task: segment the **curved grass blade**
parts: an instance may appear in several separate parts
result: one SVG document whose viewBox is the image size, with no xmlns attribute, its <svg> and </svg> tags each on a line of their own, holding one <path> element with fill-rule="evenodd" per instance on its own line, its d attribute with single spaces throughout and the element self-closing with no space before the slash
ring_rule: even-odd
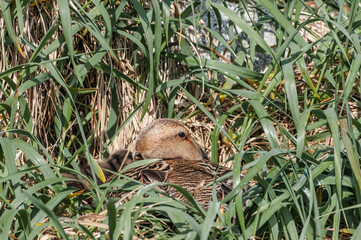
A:
<svg viewBox="0 0 361 240">
<path fill-rule="evenodd" d="M 146 111 L 148 111 L 148 108 L 152 97 L 154 92 L 154 86 L 156 79 L 155 73 L 154 70 L 153 49 L 154 48 L 153 43 L 153 38 L 154 38 L 149 20 L 147 15 L 144 9 L 140 3 L 141 2 L 139 2 L 135 0 L 131 0 L 131 1 L 135 8 L 140 18 L 141 23 L 145 36 L 147 42 L 148 52 L 148 59 L 149 75 L 148 90 L 146 94 L 146 97 L 143 110 L 142 113 L 141 118 L 142 120 L 145 115 Z"/>
<path fill-rule="evenodd" d="M 360 223 L 353 234 L 351 240 L 357 240 L 361 238 L 361 223 Z"/>
<path fill-rule="evenodd" d="M 154 12 L 155 23 L 154 32 L 154 57 L 156 70 L 159 69 L 160 57 L 162 41 L 162 31 L 163 33 L 162 24 L 161 13 L 159 4 L 157 0 L 151 0 Z"/>
<path fill-rule="evenodd" d="M 19 139 L 12 139 L 13 143 L 30 159 L 35 166 L 39 166 L 39 169 L 43 175 L 45 179 L 56 178 L 56 176 L 53 171 L 49 166 L 49 165 L 39 153 L 32 146 L 25 142 Z"/>
<path fill-rule="evenodd" d="M 359 53 L 354 57 L 356 58 L 352 61 L 346 81 L 344 85 L 343 93 L 342 93 L 345 101 L 346 103 L 348 99 L 353 88 L 354 82 L 355 82 L 357 78 L 357 74 L 360 72 L 361 62 L 361 53 Z"/>
<path fill-rule="evenodd" d="M 12 26 L 12 21 L 10 11 L 10 2 L 8 1 L 0 1 L 0 8 L 2 11 L 2 18 L 4 19 L 6 27 L 6 29 L 12 42 L 14 43 L 20 54 L 24 57 L 26 57 L 25 56 L 22 51 L 21 47 L 17 38 L 15 34 L 15 32 Z"/>
<path fill-rule="evenodd" d="M 63 29 L 65 40 L 67 44 L 68 48 L 68 52 L 73 66 L 75 75 L 79 82 L 81 78 L 78 72 L 77 65 L 74 58 L 74 53 L 73 40 L 72 38 L 73 34 L 71 30 L 72 29 L 70 12 L 69 3 L 70 2 L 66 1 L 58 0 L 59 13 L 61 20 L 61 24 Z"/>
<path fill-rule="evenodd" d="M 64 239 L 69 239 L 64 231 L 62 226 L 57 217 L 51 209 L 50 209 L 36 198 L 31 195 L 27 193 L 24 193 L 25 195 L 34 205 L 36 207 L 43 211 L 49 218 L 55 228 L 59 233 L 62 237 Z M 34 225 L 37 222 L 33 222 Z"/>
<path fill-rule="evenodd" d="M 342 169 L 341 149 L 340 142 L 340 138 L 338 120 L 335 110 L 333 108 L 329 108 L 325 110 L 324 111 L 324 112 L 328 121 L 328 122 L 334 143 L 334 165 L 336 180 L 336 185 L 337 199 L 338 201 L 336 205 L 336 214 L 334 215 L 333 222 L 333 226 L 334 230 L 333 232 L 333 236 L 335 239 L 338 237 L 339 231 L 341 214 L 338 210 L 342 208 L 342 177 L 341 173 Z"/>
<path fill-rule="evenodd" d="M 25 6 L 24 6 L 25 4 L 24 3 L 22 7 L 22 5 L 20 1 L 21 0 L 15 0 L 16 10 L 16 14 L 18 22 L 19 32 L 20 30 L 20 36 L 23 37 L 24 29 L 24 17 L 22 13 L 22 11 Z"/>
<path fill-rule="evenodd" d="M 38 223 L 43 222 L 44 219 L 48 217 L 52 220 L 54 219 L 52 218 L 56 218 L 56 221 L 60 224 L 58 217 L 55 214 L 55 209 L 65 198 L 71 194 L 75 190 L 65 190 L 61 192 L 52 197 L 48 202 L 44 203 L 37 199 L 41 199 L 42 198 L 37 198 L 32 195 L 30 195 L 26 192 L 24 192 L 24 194 L 28 200 L 33 203 L 36 207 L 44 211 L 37 212 L 33 217 L 32 215 L 31 224 L 34 225 Z M 57 223 L 54 223 L 55 227 L 57 227 Z M 53 213 L 50 216 L 49 212 Z M 32 201 L 35 199 L 37 202 Z"/>
<path fill-rule="evenodd" d="M 219 136 L 221 129 L 216 125 L 213 132 L 211 136 L 212 140 L 211 155 L 211 161 L 218 164 L 218 144 Z M 233 112 L 241 107 L 241 105 L 237 105 L 229 109 L 220 117 L 218 121 L 219 125 L 223 126 L 224 123 L 229 115 L 233 113 Z M 242 147 L 239 148 L 242 149 Z"/>
<path fill-rule="evenodd" d="M 165 207 L 162 206 L 158 207 L 154 207 L 154 211 L 155 210 L 161 211 L 167 214 L 170 218 L 172 222 L 177 229 L 181 235 L 188 235 L 190 230 L 193 230 L 194 232 L 199 234 L 199 231 L 200 227 L 194 219 L 185 212 L 181 210 L 174 208 L 163 206 Z"/>
<path fill-rule="evenodd" d="M 270 144 L 271 148 L 274 149 L 280 148 L 280 144 L 278 139 L 277 137 L 277 133 L 272 121 L 271 121 L 269 116 L 263 105 L 258 101 L 256 100 L 250 100 L 249 102 L 253 107 L 256 112 L 259 119 Z"/>
<path fill-rule="evenodd" d="M 18 209 L 7 209 L 1 214 L 0 219 L 0 238 L 3 239 L 9 239 L 11 231 L 11 230 L 13 223 L 12 219 L 14 219 L 16 215 L 17 213 L 18 215 Z"/>
<path fill-rule="evenodd" d="M 225 14 L 234 24 L 238 26 L 247 34 L 250 39 L 252 39 L 269 54 L 269 55 L 274 56 L 274 52 L 272 50 L 265 41 L 261 35 L 252 28 L 248 23 L 235 13 L 226 7 L 216 3 L 211 3 L 211 5 L 215 8 L 216 8 Z"/>
<path fill-rule="evenodd" d="M 12 140 L 5 138 L 0 138 L 0 145 L 2 148 L 2 153 L 4 154 L 6 166 L 8 171 L 8 175 L 11 176 L 15 175 L 18 171 L 16 164 L 16 150 L 14 142 Z M 21 186 L 22 186 L 22 182 L 20 178 L 12 177 L 11 180 L 12 185 L 14 189 L 15 195 L 19 195 L 22 191 Z"/>
<path fill-rule="evenodd" d="M 239 147 L 235 144 L 233 140 L 229 135 L 222 127 L 210 112 L 195 98 L 186 90 L 182 87 L 180 87 L 182 90 L 190 100 L 198 106 L 212 121 L 216 124 L 218 128 L 220 128 L 225 135 L 230 141 L 237 150 L 240 151 Z"/>
<path fill-rule="evenodd" d="M 296 127 L 298 126 L 298 122 L 300 114 L 299 107 L 297 91 L 295 82 L 294 73 L 291 60 L 289 59 L 283 59 L 282 62 L 284 73 L 285 87 L 288 105 L 289 105 L 292 116 L 292 117 L 295 122 Z"/>
<path fill-rule="evenodd" d="M 180 53 L 165 53 L 164 55 L 167 57 L 175 59 L 175 60 L 189 65 L 190 66 L 194 66 L 196 67 L 200 65 L 200 63 L 203 68 L 207 68 L 215 70 L 221 72 L 225 72 L 239 76 L 244 78 L 248 78 L 254 80 L 259 80 L 261 79 L 263 75 L 261 74 L 240 66 L 233 65 L 215 60 L 205 59 L 202 58 L 200 59 L 196 57 L 192 56 L 185 55 Z"/>
<path fill-rule="evenodd" d="M 308 169 L 307 169 L 309 177 L 310 175 L 309 182 L 309 188 L 308 192 L 309 196 L 309 207 L 307 208 L 308 214 L 308 215 L 303 225 L 303 226 L 299 239 L 305 239 L 307 234 L 307 239 L 311 239 L 312 237 L 312 232 L 310 227 L 310 222 L 312 214 L 312 210 L 315 196 L 314 194 L 314 190 L 312 172 Z"/>
<path fill-rule="evenodd" d="M 287 153 L 287 152 L 279 148 L 278 149 L 274 149 L 266 153 L 261 155 L 254 163 L 254 165 L 241 180 L 239 184 L 221 201 L 221 203 L 225 203 L 233 199 L 240 191 L 246 187 L 249 183 L 258 173 L 262 167 L 271 157 Z"/>
<path fill-rule="evenodd" d="M 203 224 L 201 226 L 202 228 L 200 238 L 201 240 L 205 240 L 209 239 L 212 228 L 214 226 L 217 213 L 219 211 L 220 203 L 216 201 L 211 201 L 211 202 L 209 205 L 208 210 L 205 217 Z"/>
<path fill-rule="evenodd" d="M 53 179 L 48 179 L 44 181 L 38 183 L 34 185 L 22 192 L 18 195 L 16 197 L 11 204 L 12 207 L 16 209 L 20 207 L 26 200 L 27 202 L 26 196 L 29 195 L 36 194 L 36 192 L 41 190 L 54 184 L 59 183 L 66 180 L 66 178 L 51 178 Z M 23 175 L 33 169 L 28 169 L 28 171 L 20 172 Z M 70 192 L 67 193 L 70 194 Z M 24 194 L 26 193 L 27 195 Z"/>
<path fill-rule="evenodd" d="M 351 167 L 353 172 L 359 188 L 361 189 L 361 171 L 360 167 L 359 160 L 357 157 L 356 152 L 352 144 L 350 136 L 350 130 L 347 123 L 347 119 L 341 119 L 340 122 L 340 126 L 342 138 L 348 157 L 349 163 L 350 161 Z"/>
</svg>

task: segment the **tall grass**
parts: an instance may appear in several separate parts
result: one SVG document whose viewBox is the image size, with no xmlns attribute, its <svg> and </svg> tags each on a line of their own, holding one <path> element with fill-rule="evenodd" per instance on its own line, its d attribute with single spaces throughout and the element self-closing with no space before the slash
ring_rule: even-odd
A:
<svg viewBox="0 0 361 240">
<path fill-rule="evenodd" d="M 133 238 L 188 239 L 316 239 L 361 238 L 360 114 L 360 76 L 361 54 L 360 42 L 361 4 L 360 0 L 322 1 L 280 1 L 263 0 L 231 2 L 193 1 L 92 1 L 0 1 L 0 80 L 0 183 L 0 239 L 53 239 L 129 239 Z M 189 201 L 181 202 L 158 193 L 156 184 L 144 186 L 121 176 L 108 183 L 97 185 L 96 177 L 105 180 L 96 160 L 105 159 L 116 148 L 131 148 L 136 135 L 143 126 L 159 117 L 179 118 L 194 131 L 196 139 L 208 152 L 213 162 L 233 167 L 234 190 L 221 201 L 213 200 L 206 211 L 199 207 L 187 191 L 175 186 Z M 60 173 L 67 170 L 80 175 L 79 162 L 89 162 L 93 173 L 93 190 L 81 192 L 66 187 Z M 266 26 L 274 27 L 275 45 L 271 46 L 265 41 Z M 262 72 L 256 71 L 259 59 L 267 55 L 271 61 Z M 242 189 L 250 183 L 251 187 L 242 194 Z"/>
</svg>

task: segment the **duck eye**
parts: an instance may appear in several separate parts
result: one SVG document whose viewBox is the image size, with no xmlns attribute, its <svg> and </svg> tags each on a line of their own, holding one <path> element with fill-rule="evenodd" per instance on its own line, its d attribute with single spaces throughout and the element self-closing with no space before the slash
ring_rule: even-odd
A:
<svg viewBox="0 0 361 240">
<path fill-rule="evenodd" d="M 185 138 L 185 133 L 183 132 L 179 132 L 178 135 L 179 137 L 184 138 Z"/>
</svg>

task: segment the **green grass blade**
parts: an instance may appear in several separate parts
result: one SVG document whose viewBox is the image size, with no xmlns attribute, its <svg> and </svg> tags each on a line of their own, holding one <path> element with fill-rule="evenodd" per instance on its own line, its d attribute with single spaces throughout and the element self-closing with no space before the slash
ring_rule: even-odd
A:
<svg viewBox="0 0 361 240">
<path fill-rule="evenodd" d="M 335 214 L 333 219 L 334 221 L 333 228 L 334 226 L 333 238 L 337 238 L 339 233 L 340 219 L 341 216 L 339 211 L 338 210 L 342 208 L 342 174 L 341 176 L 342 166 L 341 152 L 340 143 L 340 138 L 338 120 L 335 110 L 333 108 L 329 108 L 325 110 L 324 111 L 324 112 L 327 118 L 334 143 L 334 164 L 336 180 L 336 189 L 338 201 L 338 205 L 337 203 L 336 208 L 337 213 Z"/>
<path fill-rule="evenodd" d="M 348 157 L 348 159 L 350 162 L 352 170 L 358 184 L 358 186 L 361 190 L 361 171 L 359 161 L 357 157 L 356 152 L 353 145 L 352 144 L 350 136 L 350 130 L 347 123 L 347 119 L 341 119 L 340 122 L 340 126 L 342 138 Z"/>
<path fill-rule="evenodd" d="M 298 97 L 295 80 L 294 76 L 294 72 L 293 68 L 292 63 L 288 58 L 288 60 L 284 59 L 282 62 L 284 73 L 285 88 L 287 96 L 287 100 L 292 116 L 293 120 L 294 119 L 296 127 L 298 126 L 298 122 L 300 115 Z"/>
<path fill-rule="evenodd" d="M 68 53 L 70 57 L 74 70 L 75 75 L 79 80 L 81 79 L 78 73 L 77 66 L 75 62 L 74 55 L 74 51 L 73 40 L 72 38 L 73 34 L 71 30 L 72 28 L 70 10 L 68 1 L 64 1 L 60 0 L 58 1 L 57 1 L 59 9 L 60 19 L 61 17 L 61 23 L 63 30 L 68 49 Z"/>
<path fill-rule="evenodd" d="M 15 218 L 18 211 L 17 209 L 8 209 L 2 213 L 0 217 L 0 235 L 1 239 L 9 239 L 13 222 L 14 221 L 10 221 Z"/>
<path fill-rule="evenodd" d="M 259 119 L 261 123 L 268 140 L 272 149 L 276 149 L 280 147 L 280 145 L 275 127 L 273 125 L 273 121 L 271 121 L 269 116 L 264 107 L 259 101 L 255 100 L 250 100 L 249 102 L 253 107 L 256 112 Z"/>
<path fill-rule="evenodd" d="M 10 2 L 8 1 L 1 1 L 0 4 L 0 8 L 2 12 L 2 16 L 5 22 L 6 28 L 7 31 L 11 40 L 16 47 L 20 54 L 24 57 L 24 55 L 14 30 L 12 26 L 12 20 L 10 12 L 10 7 L 11 9 Z"/>
<path fill-rule="evenodd" d="M 265 41 L 261 35 L 257 32 L 244 20 L 235 13 L 226 7 L 216 3 L 211 3 L 214 8 L 216 8 L 222 12 L 228 17 L 229 17 L 232 22 L 238 26 L 248 35 L 250 39 L 252 39 L 261 47 L 265 50 L 265 52 L 272 56 L 274 55 L 273 51 L 272 50 Z"/>
<path fill-rule="evenodd" d="M 253 71 L 243 67 L 221 62 L 214 60 L 204 59 L 200 59 L 200 63 L 198 58 L 193 56 L 189 56 L 179 53 L 166 53 L 165 56 L 186 64 L 190 66 L 197 66 L 201 65 L 203 68 L 207 68 L 219 71 L 220 72 L 225 72 L 246 78 L 252 79 L 254 80 L 258 80 L 262 78 L 262 74 Z"/>
<path fill-rule="evenodd" d="M 220 206 L 219 202 L 215 201 L 212 201 L 209 205 L 207 213 L 205 217 L 205 219 L 201 227 L 202 227 L 200 239 L 202 240 L 206 240 L 209 239 L 209 236 L 212 228 L 214 224 L 214 220 L 216 216 Z"/>
<path fill-rule="evenodd" d="M 25 193 L 26 196 L 35 206 L 36 207 L 43 211 L 49 218 L 52 223 L 63 239 L 68 239 L 67 235 L 64 231 L 62 226 L 57 217 L 51 209 L 50 209 L 36 198 L 29 194 Z M 35 223 L 34 221 L 33 223 Z"/>
<path fill-rule="evenodd" d="M 351 240 L 356 240 L 361 238 L 361 223 L 360 223 L 353 234 Z"/>
<path fill-rule="evenodd" d="M 133 0 L 131 1 L 134 6 L 140 17 L 141 24 L 146 38 L 148 50 L 147 49 L 148 55 L 148 59 L 149 75 L 148 90 L 146 94 L 146 97 L 143 109 L 141 118 L 142 120 L 145 114 L 148 109 L 151 99 L 153 95 L 155 82 L 157 77 L 155 75 L 154 68 L 153 43 L 154 43 L 153 39 L 154 37 L 148 17 L 144 9 L 140 3 L 140 2 Z"/>
</svg>

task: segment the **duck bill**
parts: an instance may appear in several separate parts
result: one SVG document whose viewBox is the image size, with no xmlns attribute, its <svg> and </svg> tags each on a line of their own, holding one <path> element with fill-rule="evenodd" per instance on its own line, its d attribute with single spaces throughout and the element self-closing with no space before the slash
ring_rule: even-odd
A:
<svg viewBox="0 0 361 240">
<path fill-rule="evenodd" d="M 188 142 L 189 141 L 193 146 L 195 146 L 197 154 L 192 158 L 196 160 L 200 160 L 207 159 L 208 161 L 208 157 L 201 147 L 195 142 L 193 138 L 189 138 Z"/>
</svg>

